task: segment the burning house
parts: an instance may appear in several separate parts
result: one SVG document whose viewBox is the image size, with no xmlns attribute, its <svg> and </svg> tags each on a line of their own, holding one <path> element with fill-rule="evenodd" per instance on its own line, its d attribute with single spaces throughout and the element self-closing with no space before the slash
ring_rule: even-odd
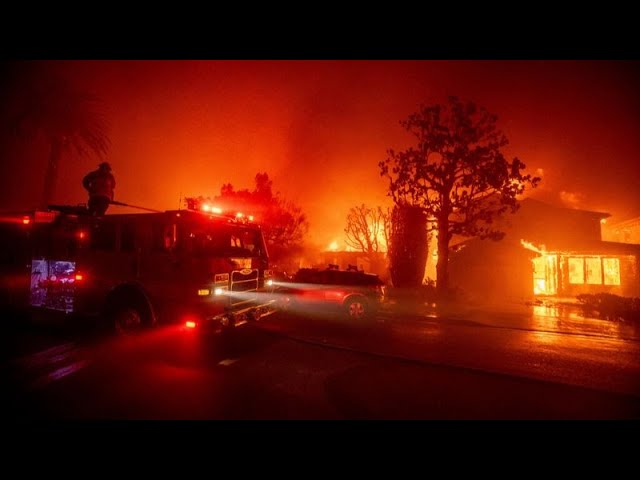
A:
<svg viewBox="0 0 640 480">
<path fill-rule="evenodd" d="M 477 298 L 522 300 L 540 296 L 561 297 L 574 297 L 579 294 L 604 292 L 624 296 L 640 296 L 640 245 L 602 241 L 601 228 L 609 214 L 605 213 L 557 207 L 532 199 L 524 199 L 517 213 L 503 218 L 501 227 L 506 233 L 503 240 L 496 242 L 474 238 L 456 245 L 450 256 L 450 283 Z"/>
</svg>

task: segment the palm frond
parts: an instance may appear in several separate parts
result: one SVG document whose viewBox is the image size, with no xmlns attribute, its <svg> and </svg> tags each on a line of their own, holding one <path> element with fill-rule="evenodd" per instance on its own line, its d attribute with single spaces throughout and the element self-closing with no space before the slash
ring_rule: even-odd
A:
<svg viewBox="0 0 640 480">
<path fill-rule="evenodd" d="M 29 139 L 39 135 L 49 142 L 57 138 L 65 147 L 75 149 L 78 154 L 82 156 L 92 153 L 102 157 L 108 152 L 110 145 L 108 134 L 109 125 L 105 117 L 98 109 L 98 99 L 93 95 L 77 87 L 65 79 L 48 72 L 32 72 L 17 86 L 7 120 L 7 128 L 14 131 L 24 138 Z"/>
</svg>

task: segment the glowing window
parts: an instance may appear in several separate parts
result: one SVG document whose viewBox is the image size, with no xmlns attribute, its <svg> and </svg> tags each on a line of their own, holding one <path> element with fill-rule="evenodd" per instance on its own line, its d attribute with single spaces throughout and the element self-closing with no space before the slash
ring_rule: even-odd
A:
<svg viewBox="0 0 640 480">
<path fill-rule="evenodd" d="M 586 271 L 586 284 L 602 284 L 602 274 L 601 259 L 598 257 L 585 257 Z"/>
<path fill-rule="evenodd" d="M 568 258 L 569 274 L 569 283 L 574 284 L 584 284 L 584 259 L 580 257 L 576 258 Z"/>
<path fill-rule="evenodd" d="M 603 258 L 604 280 L 604 285 L 620 285 L 620 267 L 618 258 Z"/>
<path fill-rule="evenodd" d="M 539 295 L 537 294 L 542 294 L 546 293 L 546 282 L 544 278 L 536 278 L 538 279 L 534 279 L 534 294 Z"/>
</svg>

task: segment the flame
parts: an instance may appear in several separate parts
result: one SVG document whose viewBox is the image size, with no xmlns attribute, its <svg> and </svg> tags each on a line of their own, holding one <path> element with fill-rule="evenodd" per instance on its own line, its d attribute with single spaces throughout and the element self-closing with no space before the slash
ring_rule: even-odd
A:
<svg viewBox="0 0 640 480">
<path fill-rule="evenodd" d="M 541 249 L 537 248 L 533 243 L 526 241 L 522 238 L 520 241 L 523 247 L 529 250 L 533 251 L 542 255 L 546 255 L 546 252 L 543 245 Z"/>
<path fill-rule="evenodd" d="M 335 252 L 338 251 L 339 246 L 337 241 L 332 241 L 328 247 L 328 250 L 331 251 Z"/>
</svg>

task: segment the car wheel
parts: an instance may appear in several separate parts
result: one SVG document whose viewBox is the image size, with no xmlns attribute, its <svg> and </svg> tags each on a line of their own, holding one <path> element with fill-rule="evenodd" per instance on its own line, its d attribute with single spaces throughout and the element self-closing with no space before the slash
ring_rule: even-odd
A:
<svg viewBox="0 0 640 480">
<path fill-rule="evenodd" d="M 350 319 L 357 321 L 361 320 L 367 317 L 368 313 L 368 305 L 365 299 L 357 297 L 349 300 L 346 304 L 346 311 Z"/>
</svg>

